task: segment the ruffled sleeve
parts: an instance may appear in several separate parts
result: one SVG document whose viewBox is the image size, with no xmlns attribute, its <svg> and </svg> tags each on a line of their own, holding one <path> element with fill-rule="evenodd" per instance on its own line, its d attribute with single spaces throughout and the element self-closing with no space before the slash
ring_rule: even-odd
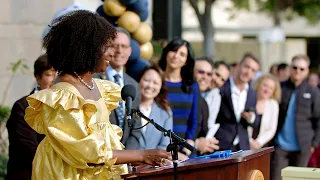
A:
<svg viewBox="0 0 320 180">
<path fill-rule="evenodd" d="M 108 109 L 110 112 L 118 107 L 121 100 L 121 87 L 118 85 L 112 82 L 105 80 L 98 79 L 94 79 L 99 88 L 99 89 L 104 100 L 106 104 Z"/>
<path fill-rule="evenodd" d="M 111 113 L 111 111 L 115 109 L 119 106 L 119 102 L 122 100 L 121 95 L 121 87 L 117 84 L 107 80 L 95 79 L 94 79 L 101 93 L 102 98 L 103 98 L 106 105 L 110 113 Z M 116 125 L 112 125 L 114 131 L 119 139 L 120 142 L 122 137 L 123 136 L 123 132 L 121 128 L 120 127 Z M 121 145 L 123 148 L 125 147 L 121 144 Z"/>
<path fill-rule="evenodd" d="M 89 168 L 89 164 L 100 164 L 104 163 L 108 166 L 115 164 L 115 159 L 112 159 L 112 149 L 121 149 L 120 142 L 118 146 L 108 138 L 113 136 L 107 133 L 113 133 L 109 125 L 108 116 L 98 117 L 97 108 L 93 101 L 91 102 L 85 100 L 68 90 L 64 89 L 56 89 L 52 88 L 41 91 L 28 97 L 27 99 L 29 106 L 26 110 L 25 120 L 37 133 L 45 134 L 54 150 L 65 162 L 73 167 L 81 169 Z M 102 131 L 98 131 L 92 127 L 99 127 L 99 129 L 107 128 L 110 130 Z M 97 120 L 104 117 L 107 119 L 102 122 L 98 122 Z M 109 106 L 114 107 L 115 101 L 112 102 Z"/>
</svg>

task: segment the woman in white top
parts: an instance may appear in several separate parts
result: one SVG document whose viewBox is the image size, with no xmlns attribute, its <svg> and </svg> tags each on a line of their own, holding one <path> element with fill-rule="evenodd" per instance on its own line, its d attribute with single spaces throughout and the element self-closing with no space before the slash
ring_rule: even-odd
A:
<svg viewBox="0 0 320 180">
<path fill-rule="evenodd" d="M 257 92 L 257 100 L 256 111 L 258 116 L 261 116 L 261 120 L 259 128 L 253 129 L 248 127 L 248 131 L 250 139 L 250 145 L 251 149 L 258 149 L 264 147 L 274 136 L 276 132 L 278 121 L 279 107 L 279 103 L 281 95 L 281 89 L 279 81 L 273 75 L 269 74 L 265 74 L 260 77 L 256 82 L 253 87 Z"/>
<path fill-rule="evenodd" d="M 151 66 L 143 70 L 142 75 L 140 79 L 141 99 L 141 103 L 139 108 L 142 113 L 146 116 L 154 120 L 158 124 L 168 130 L 173 128 L 173 124 L 172 113 L 168 105 L 167 96 L 168 92 L 166 86 L 163 71 L 159 67 L 155 66 Z M 141 149 L 153 149 L 157 148 L 165 150 L 170 141 L 168 137 L 165 137 L 163 133 L 157 130 L 153 125 L 149 124 L 142 128 L 142 135 L 139 140 Z M 148 122 L 143 119 L 142 120 L 142 126 Z"/>
</svg>

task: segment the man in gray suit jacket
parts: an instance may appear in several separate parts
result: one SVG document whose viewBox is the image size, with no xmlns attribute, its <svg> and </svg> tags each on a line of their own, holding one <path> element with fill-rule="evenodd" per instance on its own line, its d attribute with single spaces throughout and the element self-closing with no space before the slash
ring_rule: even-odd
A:
<svg viewBox="0 0 320 180">
<path fill-rule="evenodd" d="M 136 97 L 132 104 L 132 108 L 138 109 L 141 101 L 141 98 L 139 84 L 132 78 L 124 72 L 123 73 L 123 68 L 125 64 L 126 64 L 131 53 L 130 38 L 130 34 L 126 30 L 117 27 L 117 36 L 115 40 L 111 46 L 114 52 L 114 56 L 113 60 L 109 62 L 110 66 L 107 69 L 106 73 L 100 74 L 95 75 L 96 78 L 107 79 L 115 83 L 116 83 L 122 87 L 125 85 L 130 84 L 134 85 L 137 91 Z M 111 112 L 110 119 L 110 123 L 117 125 L 122 128 L 123 134 L 121 142 L 125 145 L 125 149 L 139 149 L 140 145 L 139 140 L 141 136 L 141 129 L 133 129 L 136 128 L 141 127 L 141 120 L 134 115 L 130 123 L 133 125 L 133 128 L 130 128 L 127 123 L 125 117 L 125 107 L 124 102 L 120 102 L 119 107 Z"/>
</svg>

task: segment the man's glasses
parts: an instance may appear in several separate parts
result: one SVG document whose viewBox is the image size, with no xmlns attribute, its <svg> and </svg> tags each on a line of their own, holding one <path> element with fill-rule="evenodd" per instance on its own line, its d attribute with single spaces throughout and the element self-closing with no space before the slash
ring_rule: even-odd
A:
<svg viewBox="0 0 320 180">
<path fill-rule="evenodd" d="M 110 46 L 114 49 L 119 49 L 117 48 L 121 47 L 121 49 L 127 49 L 131 46 L 130 45 L 120 44 L 113 44 Z"/>
<path fill-rule="evenodd" d="M 198 73 L 202 75 L 206 74 L 208 76 L 212 76 L 214 74 L 211 72 L 206 72 L 202 70 L 197 70 Z"/>
<path fill-rule="evenodd" d="M 300 69 L 298 70 L 303 71 L 307 68 L 296 67 L 298 66 L 293 66 L 291 67 L 295 70 L 296 70 Z"/>
</svg>

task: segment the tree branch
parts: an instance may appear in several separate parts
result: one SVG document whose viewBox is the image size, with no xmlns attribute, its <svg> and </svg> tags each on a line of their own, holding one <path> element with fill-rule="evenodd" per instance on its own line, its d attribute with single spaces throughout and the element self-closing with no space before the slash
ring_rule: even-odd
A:
<svg viewBox="0 0 320 180">
<path fill-rule="evenodd" d="M 209 14 L 211 18 L 211 14 L 212 4 L 216 1 L 214 0 L 206 0 L 205 3 L 205 10 L 204 15 L 208 15 L 209 17 Z"/>
<path fill-rule="evenodd" d="M 215 1 L 216 0 L 207 0 L 205 1 L 205 5 L 204 20 L 209 22 L 206 22 L 207 25 L 206 28 L 211 28 L 209 29 L 213 31 L 213 25 L 211 15 L 212 10 L 212 6 Z"/>
<path fill-rule="evenodd" d="M 189 0 L 190 5 L 192 6 L 194 10 L 199 21 L 200 26 L 203 22 L 203 16 L 200 12 L 198 6 L 198 1 L 196 0 Z"/>
</svg>

